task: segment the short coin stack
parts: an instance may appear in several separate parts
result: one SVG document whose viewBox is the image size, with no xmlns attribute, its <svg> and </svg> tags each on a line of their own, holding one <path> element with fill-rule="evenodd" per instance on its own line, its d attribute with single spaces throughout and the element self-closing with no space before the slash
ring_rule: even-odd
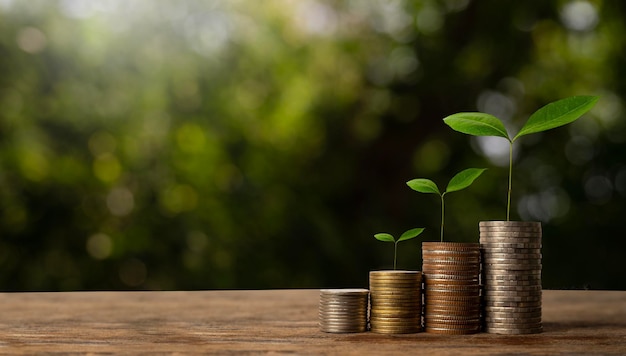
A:
<svg viewBox="0 0 626 356">
<path fill-rule="evenodd" d="M 483 259 L 483 289 L 485 331 L 490 333 L 505 334 L 529 334 L 542 332 L 541 310 L 542 298 L 541 273 L 541 241 L 542 235 L 540 222 L 483 221 L 479 223 L 480 241 Z"/>
<path fill-rule="evenodd" d="M 424 326 L 426 332 L 453 335 L 478 333 L 481 327 L 480 312 L 480 286 L 479 282 L 480 266 L 480 253 L 479 244 L 473 243 L 423 242 L 422 248 L 424 283 Z"/>
<path fill-rule="evenodd" d="M 344 333 L 365 332 L 367 329 L 367 317 L 368 299 L 369 291 L 366 289 L 320 289 L 319 316 L 319 324 L 321 331 L 331 333 Z"/>
<path fill-rule="evenodd" d="M 422 276 L 420 271 L 410 271 L 390 270 L 388 271 L 371 271 L 369 275 L 370 283 L 370 328 L 372 332 L 388 334 L 398 334 L 415 333 L 421 331 L 421 292 Z"/>
</svg>

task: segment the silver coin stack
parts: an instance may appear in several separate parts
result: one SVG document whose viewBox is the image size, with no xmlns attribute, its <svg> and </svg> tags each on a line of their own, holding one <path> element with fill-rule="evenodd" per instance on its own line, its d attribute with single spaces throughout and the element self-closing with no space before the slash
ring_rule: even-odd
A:
<svg viewBox="0 0 626 356">
<path fill-rule="evenodd" d="M 504 334 L 530 334 L 542 332 L 542 314 L 541 257 L 541 247 L 542 231 L 540 222 L 496 221 L 484 221 L 479 223 L 480 238 L 483 266 L 482 272 L 484 331 L 489 333 Z"/>
<path fill-rule="evenodd" d="M 367 318 L 369 289 L 320 289 L 319 314 L 319 325 L 321 331 L 331 333 L 346 333 L 365 332 L 367 329 Z"/>
</svg>

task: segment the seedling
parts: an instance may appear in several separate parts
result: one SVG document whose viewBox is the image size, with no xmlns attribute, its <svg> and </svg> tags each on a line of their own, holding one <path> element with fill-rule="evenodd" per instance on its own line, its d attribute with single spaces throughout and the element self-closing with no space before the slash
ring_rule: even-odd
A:
<svg viewBox="0 0 626 356">
<path fill-rule="evenodd" d="M 377 240 L 387 242 L 394 242 L 394 271 L 396 268 L 397 246 L 399 242 L 411 239 L 416 237 L 421 234 L 424 230 L 424 228 L 415 228 L 406 231 L 396 240 L 391 234 L 385 233 L 378 233 L 374 235 Z"/>
<path fill-rule="evenodd" d="M 437 185 L 429 179 L 421 178 L 411 180 L 406 183 L 411 189 L 423 193 L 433 193 L 439 195 L 441 200 L 441 229 L 440 227 L 441 242 L 443 242 L 444 230 L 444 197 L 446 194 L 464 189 L 470 186 L 486 169 L 480 168 L 469 168 L 458 173 L 450 180 L 446 189 L 442 194 Z"/>
<path fill-rule="evenodd" d="M 509 141 L 509 171 L 506 218 L 509 222 L 511 199 L 512 183 L 513 143 L 521 137 L 529 134 L 541 132 L 568 124 L 576 120 L 591 109 L 600 98 L 596 96 L 574 96 L 550 103 L 533 113 L 518 133 L 511 138 L 501 120 L 489 114 L 478 112 L 466 112 L 454 114 L 444 118 L 444 122 L 454 130 L 467 134 L 475 136 L 492 136 L 503 137 Z"/>
</svg>

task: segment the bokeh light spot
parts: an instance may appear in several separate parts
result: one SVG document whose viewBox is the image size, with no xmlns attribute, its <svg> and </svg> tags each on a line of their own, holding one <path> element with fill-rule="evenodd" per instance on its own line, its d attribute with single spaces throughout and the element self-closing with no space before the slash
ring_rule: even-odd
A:
<svg viewBox="0 0 626 356">
<path fill-rule="evenodd" d="M 113 243 L 111 238 L 107 235 L 103 233 L 98 233 L 91 236 L 87 239 L 86 246 L 87 251 L 91 257 L 98 260 L 102 260 L 108 258 L 111 254 L 113 250 Z"/>
<path fill-rule="evenodd" d="M 191 186 L 183 184 L 179 184 L 169 188 L 161 193 L 160 200 L 162 206 L 169 214 L 176 214 L 195 209 L 198 203 L 198 196 L 196 190 Z"/>
<path fill-rule="evenodd" d="M 122 282 L 126 285 L 130 287 L 137 287 L 143 284 L 147 278 L 148 272 L 146 265 L 140 259 L 132 258 L 125 261 L 120 265 L 119 270 L 119 277 Z"/>
<path fill-rule="evenodd" d="M 611 200 L 613 189 L 611 181 L 606 177 L 602 175 L 595 175 L 587 179 L 584 184 L 585 193 L 590 201 L 595 204 L 602 205 L 607 203 Z"/>
<path fill-rule="evenodd" d="M 563 24 L 569 29 L 575 31 L 589 31 L 594 29 L 598 22 L 598 14 L 596 8 L 590 3 L 587 1 L 577 0 L 568 3 L 564 6 L 560 14 Z"/>
<path fill-rule="evenodd" d="M 96 158 L 93 164 L 93 171 L 95 176 L 103 182 L 110 183 L 116 181 L 120 175 L 122 170 L 121 164 L 116 157 L 110 154 L 105 154 Z"/>
<path fill-rule="evenodd" d="M 19 48 L 28 53 L 33 54 L 39 53 L 45 49 L 47 45 L 47 40 L 45 34 L 40 30 L 34 27 L 26 27 L 19 31 L 16 40 Z"/>
<path fill-rule="evenodd" d="M 176 137 L 177 143 L 180 149 L 185 152 L 190 153 L 195 153 L 200 152 L 204 148 L 206 140 L 205 134 L 203 130 L 199 125 L 191 123 L 184 123 L 176 132 Z"/>
<path fill-rule="evenodd" d="M 107 206 L 112 214 L 118 216 L 124 216 L 129 215 L 132 211 L 134 207 L 134 197 L 132 192 L 126 188 L 122 187 L 118 187 L 111 190 L 107 196 L 106 200 Z"/>
</svg>

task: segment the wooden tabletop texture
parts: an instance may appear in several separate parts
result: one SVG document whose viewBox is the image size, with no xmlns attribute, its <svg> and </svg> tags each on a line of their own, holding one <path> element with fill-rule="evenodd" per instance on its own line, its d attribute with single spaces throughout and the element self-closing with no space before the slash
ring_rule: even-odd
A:
<svg viewBox="0 0 626 356">
<path fill-rule="evenodd" d="M 0 354 L 75 353 L 152 353 L 210 354 L 219 353 L 253 354 L 276 353 L 345 355 L 420 353 L 425 354 L 457 354 L 470 355 L 523 353 L 528 354 L 626 354 L 626 291 L 564 291 L 548 290 L 543 292 L 543 316 L 544 332 L 540 334 L 516 336 L 485 334 L 451 336 L 422 333 L 399 335 L 386 335 L 369 332 L 350 334 L 333 334 L 320 332 L 317 321 L 319 290 L 241 290 L 235 291 L 122 292 L 0 293 Z"/>
</svg>

